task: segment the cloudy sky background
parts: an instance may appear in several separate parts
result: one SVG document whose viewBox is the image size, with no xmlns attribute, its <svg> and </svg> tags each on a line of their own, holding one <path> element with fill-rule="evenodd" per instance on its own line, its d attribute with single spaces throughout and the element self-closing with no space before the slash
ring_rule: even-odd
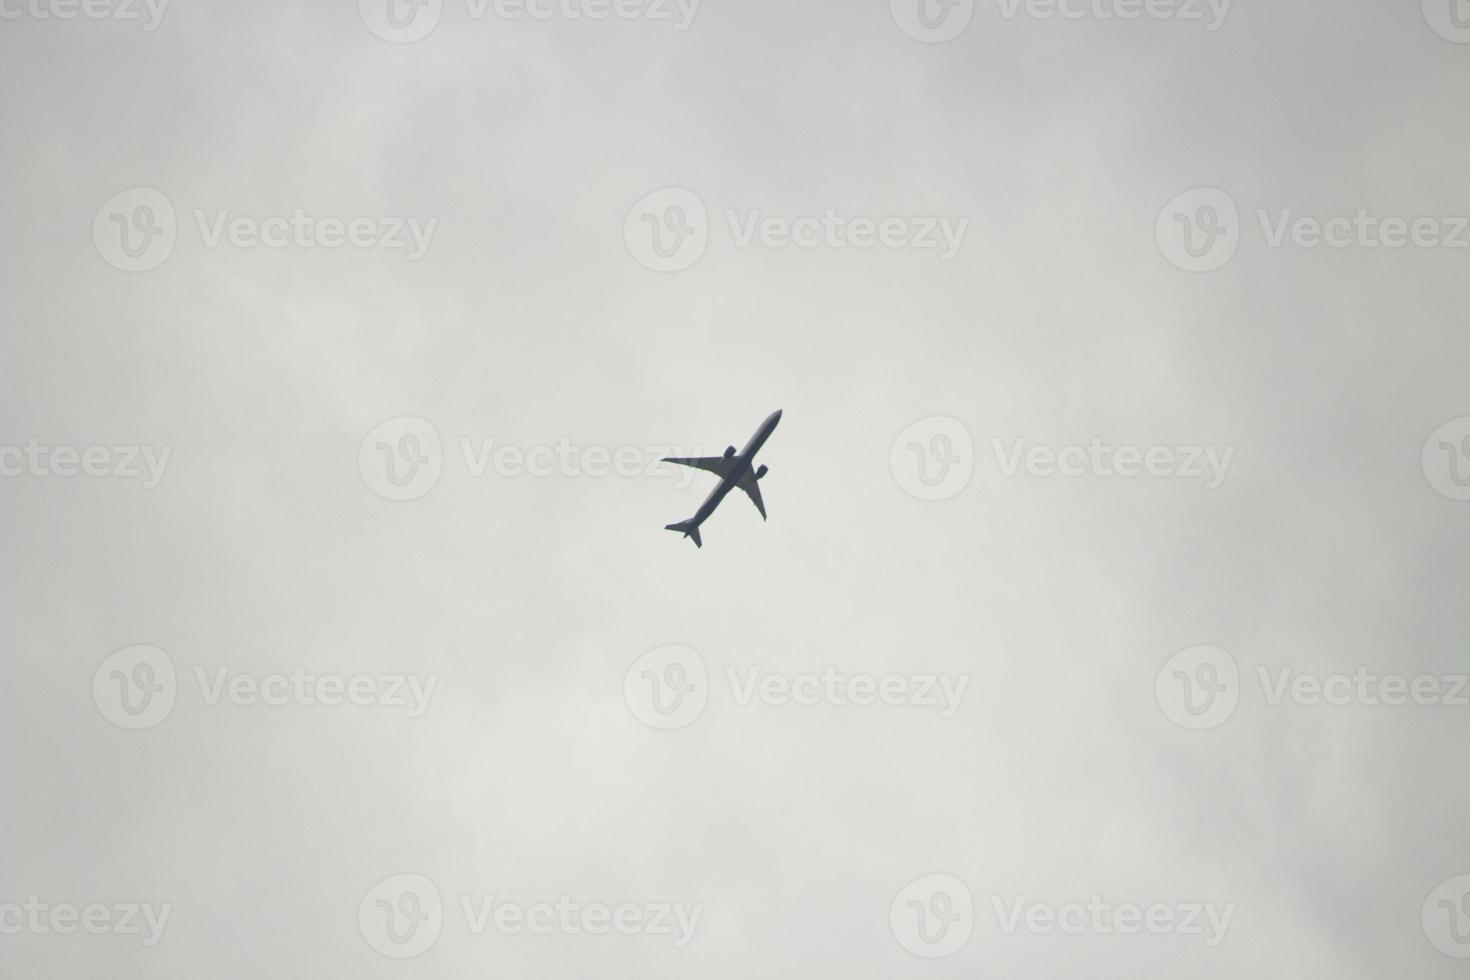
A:
<svg viewBox="0 0 1470 980">
<path fill-rule="evenodd" d="M 1234 4 L 1219 30 L 1180 20 L 1041 20 L 980 1 L 965 32 L 941 45 L 906 36 L 885 3 L 704 1 L 684 32 L 667 22 L 473 19 L 453 0 L 428 38 L 400 45 L 373 36 L 355 2 L 174 2 L 151 33 L 134 21 L 1 20 L 0 444 L 172 446 L 164 479 L 4 477 L 0 497 L 8 533 L 0 678 L 0 902 L 173 904 L 156 947 L 122 936 L 0 935 L 0 968 L 13 977 L 974 976 L 1439 978 L 1464 969 L 1426 936 L 1420 909 L 1441 882 L 1470 872 L 1465 707 L 1268 705 L 1256 668 L 1440 675 L 1465 671 L 1467 504 L 1438 492 L 1419 461 L 1429 434 L 1469 412 L 1466 250 L 1268 247 L 1254 213 L 1470 215 L 1470 46 L 1438 36 L 1416 3 Z M 785 417 L 763 453 L 768 524 L 734 496 L 706 524 L 702 551 L 660 528 L 696 510 L 706 478 L 469 475 L 459 442 L 721 450 L 779 407 Z M 580 902 L 703 903 L 696 938 L 470 935 L 460 896 L 532 903 L 565 894 Z M 192 212 L 438 217 L 429 252 L 205 247 Z M 724 668 L 796 674 L 830 665 L 848 673 L 968 675 L 962 708 L 737 705 Z M 990 899 L 1059 903 L 1232 903 L 1229 935 L 1212 949 L 1199 936 L 1002 935 Z M 317 674 L 437 674 L 430 708 L 206 705 L 193 668 L 258 676 L 299 666 Z M 990 441 L 1083 444 L 1234 446 L 1228 479 L 1003 476 Z M 795 216 L 967 217 L 961 251 L 736 247 L 723 211 Z M 110 653 L 140 643 L 164 649 L 180 672 L 177 706 L 157 727 L 124 732 L 93 703 L 92 677 Z M 376 882 L 405 871 L 429 877 L 447 905 L 441 938 L 415 959 L 382 957 L 358 928 L 358 905 Z M 710 669 L 709 706 L 688 728 L 654 731 L 624 700 L 624 674 L 644 652 L 671 643 L 695 649 Z M 1239 708 L 1212 730 L 1181 729 L 1155 697 L 1155 677 L 1174 653 L 1204 643 L 1228 649 L 1240 667 Z M 951 957 L 915 957 L 889 926 L 889 905 L 908 882 L 935 872 L 965 881 L 978 909 L 972 937 Z M 106 262 L 91 230 L 103 202 L 132 187 L 158 188 L 177 210 L 178 245 L 157 269 L 127 274 Z M 419 500 L 387 502 L 358 468 L 358 446 L 378 424 L 405 415 L 429 421 L 444 443 L 441 479 Z M 1239 251 L 1214 272 L 1179 270 L 1154 235 L 1165 203 L 1199 186 L 1225 189 L 1241 211 Z M 708 248 L 683 272 L 645 269 L 623 234 L 630 207 L 666 186 L 692 189 L 709 211 Z M 907 427 L 935 415 L 959 420 L 972 438 L 972 479 L 947 500 L 917 500 L 889 453 Z"/>
</svg>

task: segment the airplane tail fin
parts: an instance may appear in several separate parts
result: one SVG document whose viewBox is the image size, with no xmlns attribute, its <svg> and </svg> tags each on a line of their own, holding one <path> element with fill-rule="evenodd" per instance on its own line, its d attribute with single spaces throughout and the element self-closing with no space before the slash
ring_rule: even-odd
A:
<svg viewBox="0 0 1470 980">
<path fill-rule="evenodd" d="M 702 547 L 702 543 L 698 525 L 694 524 L 691 520 L 674 524 L 666 525 L 666 529 L 683 533 L 685 537 L 692 538 L 697 547 Z"/>
</svg>

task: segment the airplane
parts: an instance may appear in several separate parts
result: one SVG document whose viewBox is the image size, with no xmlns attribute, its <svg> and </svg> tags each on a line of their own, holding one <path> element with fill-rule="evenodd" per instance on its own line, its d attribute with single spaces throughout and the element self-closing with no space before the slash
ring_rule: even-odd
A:
<svg viewBox="0 0 1470 980">
<path fill-rule="evenodd" d="M 714 488 L 693 517 L 683 522 L 666 525 L 665 529 L 680 532 L 702 549 L 699 527 L 713 512 L 732 489 L 738 487 L 748 495 L 765 521 L 766 513 L 758 482 L 769 470 L 764 464 L 757 469 L 752 468 L 753 457 L 773 432 L 782 416 L 782 410 L 777 410 L 765 419 L 744 448 L 738 451 L 733 445 L 728 446 L 722 456 L 694 458 L 664 458 L 663 461 L 705 470 L 719 477 L 721 482 Z"/>
</svg>

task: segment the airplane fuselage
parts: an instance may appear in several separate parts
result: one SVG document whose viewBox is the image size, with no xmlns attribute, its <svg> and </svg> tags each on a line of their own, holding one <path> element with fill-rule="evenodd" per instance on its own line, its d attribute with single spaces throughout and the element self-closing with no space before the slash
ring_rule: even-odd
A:
<svg viewBox="0 0 1470 980">
<path fill-rule="evenodd" d="M 753 477 L 752 469 L 754 456 L 768 439 L 781 419 L 782 411 L 778 410 L 767 417 L 747 443 L 740 451 L 726 457 L 730 465 L 730 469 L 713 489 L 688 523 L 696 527 L 700 526 L 715 510 L 727 495 L 744 480 Z"/>
</svg>

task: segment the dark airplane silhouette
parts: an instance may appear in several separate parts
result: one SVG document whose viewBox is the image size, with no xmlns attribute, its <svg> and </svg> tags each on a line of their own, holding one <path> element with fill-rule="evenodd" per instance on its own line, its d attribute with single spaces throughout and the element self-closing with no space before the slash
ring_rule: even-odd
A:
<svg viewBox="0 0 1470 980">
<path fill-rule="evenodd" d="M 664 461 L 706 470 L 718 476 L 720 480 L 693 517 L 683 522 L 667 525 L 666 529 L 683 533 L 685 537 L 692 538 L 697 547 L 702 547 L 699 527 L 713 512 L 728 493 L 737 486 L 748 495 L 765 521 L 766 513 L 757 481 L 766 475 L 768 468 L 763 464 L 757 469 L 752 468 L 753 457 L 769 437 L 781 419 L 782 411 L 778 410 L 767 417 L 743 449 L 739 451 L 731 444 L 720 457 L 684 458 L 665 458 Z"/>
</svg>

